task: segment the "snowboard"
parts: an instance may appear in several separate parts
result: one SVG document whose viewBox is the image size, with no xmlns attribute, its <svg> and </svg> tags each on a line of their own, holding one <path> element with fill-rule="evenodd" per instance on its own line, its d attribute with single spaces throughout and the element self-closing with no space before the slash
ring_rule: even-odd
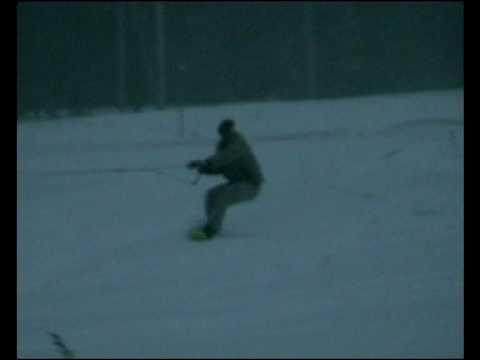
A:
<svg viewBox="0 0 480 360">
<path fill-rule="evenodd" d="M 205 233 L 201 227 L 194 227 L 189 230 L 189 239 L 196 242 L 204 242 L 212 240 L 213 238 L 208 237 Z"/>
</svg>

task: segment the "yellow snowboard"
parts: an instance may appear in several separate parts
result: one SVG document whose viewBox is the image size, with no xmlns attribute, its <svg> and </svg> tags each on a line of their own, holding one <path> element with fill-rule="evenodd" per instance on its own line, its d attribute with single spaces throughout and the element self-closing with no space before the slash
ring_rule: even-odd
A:
<svg viewBox="0 0 480 360">
<path fill-rule="evenodd" d="M 198 241 L 202 241 L 208 240 L 212 239 L 208 237 L 208 236 L 202 228 L 194 228 L 190 230 L 190 236 L 191 240 Z"/>
</svg>

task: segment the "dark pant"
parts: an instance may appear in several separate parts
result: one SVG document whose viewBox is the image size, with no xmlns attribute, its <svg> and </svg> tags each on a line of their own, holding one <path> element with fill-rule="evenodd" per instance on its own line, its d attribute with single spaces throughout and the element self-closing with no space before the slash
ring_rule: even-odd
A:
<svg viewBox="0 0 480 360">
<path fill-rule="evenodd" d="M 227 183 L 216 186 L 212 188 L 207 192 L 205 202 L 205 207 L 207 218 L 207 225 L 214 234 L 221 230 L 225 214 L 228 207 L 236 204 L 254 199 L 259 194 L 261 186 L 247 182 L 239 182 L 235 183 Z"/>
</svg>

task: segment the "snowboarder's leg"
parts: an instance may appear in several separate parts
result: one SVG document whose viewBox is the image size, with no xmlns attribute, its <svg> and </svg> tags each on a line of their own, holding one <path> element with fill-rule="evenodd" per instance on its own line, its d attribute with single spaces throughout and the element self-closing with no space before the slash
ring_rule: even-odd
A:
<svg viewBox="0 0 480 360">
<path fill-rule="evenodd" d="M 207 215 L 207 219 L 209 219 L 212 215 L 213 210 L 218 207 L 219 198 L 223 198 L 222 193 L 226 191 L 223 189 L 229 185 L 230 184 L 222 184 L 214 187 L 209 190 L 208 191 L 205 198 L 205 214 Z"/>
<path fill-rule="evenodd" d="M 206 208 L 207 220 L 206 229 L 213 237 L 222 227 L 223 221 L 228 207 L 242 202 L 251 200 L 257 196 L 260 189 L 259 187 L 243 181 L 242 183 L 224 184 L 214 187 L 207 193 L 206 200 Z"/>
<path fill-rule="evenodd" d="M 216 235 L 220 229 L 226 209 L 225 198 L 225 193 L 228 193 L 227 187 L 228 189 L 229 184 L 221 184 L 210 189 L 207 193 L 205 199 L 205 211 L 207 219 L 206 225 L 203 227 L 204 231 L 208 237 L 212 237 Z"/>
</svg>

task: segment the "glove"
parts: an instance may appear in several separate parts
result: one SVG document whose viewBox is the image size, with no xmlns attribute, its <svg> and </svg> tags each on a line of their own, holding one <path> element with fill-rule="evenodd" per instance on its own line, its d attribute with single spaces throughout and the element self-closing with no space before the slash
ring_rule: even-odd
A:
<svg viewBox="0 0 480 360">
<path fill-rule="evenodd" d="M 205 174 L 210 175 L 214 174 L 214 172 L 212 168 L 211 163 L 209 160 L 205 160 L 207 161 L 203 161 L 201 165 L 198 169 L 198 172 L 201 174 Z"/>
<path fill-rule="evenodd" d="M 187 166 L 190 169 L 198 169 L 203 166 L 204 162 L 205 161 L 197 160 L 193 160 L 188 163 Z"/>
</svg>

